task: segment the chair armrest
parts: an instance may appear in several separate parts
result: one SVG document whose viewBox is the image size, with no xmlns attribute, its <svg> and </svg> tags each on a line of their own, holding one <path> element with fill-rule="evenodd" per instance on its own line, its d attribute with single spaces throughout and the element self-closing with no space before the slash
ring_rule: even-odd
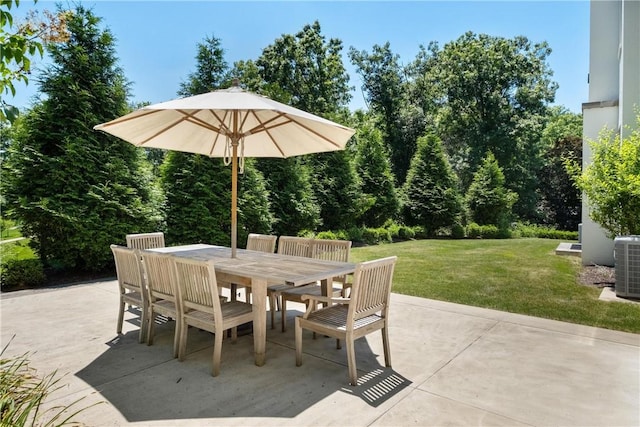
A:
<svg viewBox="0 0 640 427">
<path fill-rule="evenodd" d="M 315 302 L 316 304 L 321 302 L 325 303 L 334 304 L 349 304 L 351 300 L 348 298 L 337 297 L 321 296 L 305 294 L 301 296 L 301 301 L 309 301 L 311 305 Z"/>
<path fill-rule="evenodd" d="M 317 308 L 317 303 L 324 302 L 330 304 L 349 304 L 351 300 L 348 298 L 342 298 L 319 296 L 305 294 L 301 296 L 301 301 L 310 301 L 307 305 L 305 313 L 303 314 L 303 318 L 307 319 L 310 314 Z"/>
</svg>

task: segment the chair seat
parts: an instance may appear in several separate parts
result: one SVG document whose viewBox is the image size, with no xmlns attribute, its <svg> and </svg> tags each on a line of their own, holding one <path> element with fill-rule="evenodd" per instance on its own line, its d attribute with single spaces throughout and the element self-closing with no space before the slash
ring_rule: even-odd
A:
<svg viewBox="0 0 640 427">
<path fill-rule="evenodd" d="M 329 307 L 312 312 L 307 319 L 301 319 L 303 323 L 316 323 L 326 327 L 330 327 L 336 330 L 346 331 L 346 326 L 348 314 L 348 306 L 344 305 L 335 305 L 330 307 Z M 380 315 L 374 314 L 355 320 L 354 325 L 355 330 L 366 327 L 384 320 Z"/>
<path fill-rule="evenodd" d="M 121 294 L 122 300 L 128 303 L 134 305 L 142 307 L 143 299 L 141 292 L 137 291 L 131 291 L 133 292 L 129 292 L 123 293 Z"/>
<path fill-rule="evenodd" d="M 299 301 L 302 296 L 303 295 L 322 296 L 321 286 L 317 285 L 307 285 L 305 286 L 300 286 L 294 287 L 290 286 L 287 290 L 280 291 L 282 295 L 286 295 L 287 299 L 292 300 L 297 297 Z M 331 291 L 334 296 L 341 295 L 342 289 L 343 288 L 333 287 Z"/>
<path fill-rule="evenodd" d="M 177 313 L 176 302 L 169 300 L 158 300 L 152 303 L 154 311 L 167 316 L 173 317 L 177 317 Z"/>
<path fill-rule="evenodd" d="M 253 321 L 252 305 L 238 301 L 230 301 L 221 304 L 221 309 L 226 328 L 228 328 Z M 188 323 L 199 328 L 213 332 L 214 314 L 198 310 L 192 310 L 183 314 Z"/>
</svg>

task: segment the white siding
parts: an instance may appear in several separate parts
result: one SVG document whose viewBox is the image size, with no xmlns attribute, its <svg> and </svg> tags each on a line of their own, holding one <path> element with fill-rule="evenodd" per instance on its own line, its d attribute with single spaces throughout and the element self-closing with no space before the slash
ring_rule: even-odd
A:
<svg viewBox="0 0 640 427">
<path fill-rule="evenodd" d="M 636 127 L 636 117 L 640 103 L 640 0 L 616 0 L 610 1 L 592 0 L 590 4 L 590 38 L 589 101 L 583 105 L 583 168 L 591 162 L 591 154 L 588 141 L 597 139 L 601 130 L 605 127 L 621 133 L 624 138 L 632 127 Z M 614 265 L 613 248 L 613 239 L 607 238 L 603 230 L 589 218 L 588 200 L 583 197 L 582 232 L 582 264 Z"/>
</svg>

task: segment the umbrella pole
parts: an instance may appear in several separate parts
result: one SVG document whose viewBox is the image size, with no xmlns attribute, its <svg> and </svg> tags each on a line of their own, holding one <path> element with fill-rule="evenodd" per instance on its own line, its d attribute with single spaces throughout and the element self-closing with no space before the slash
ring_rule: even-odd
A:
<svg viewBox="0 0 640 427">
<path fill-rule="evenodd" d="M 232 205 L 231 214 L 231 257 L 236 259 L 237 239 L 237 184 L 238 174 L 237 165 L 238 161 L 237 156 L 237 148 L 238 144 L 237 141 L 232 142 L 232 188 L 231 201 Z"/>
</svg>

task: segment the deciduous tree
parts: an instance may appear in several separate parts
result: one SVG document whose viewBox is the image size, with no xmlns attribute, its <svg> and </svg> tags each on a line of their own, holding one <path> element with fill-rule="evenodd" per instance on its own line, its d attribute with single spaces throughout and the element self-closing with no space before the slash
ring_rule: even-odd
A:
<svg viewBox="0 0 640 427">
<path fill-rule="evenodd" d="M 436 125 L 438 135 L 442 138 L 445 148 L 462 183 L 462 188 L 467 189 L 471 182 L 473 174 L 488 151 L 492 152 L 504 172 L 507 187 L 520 195 L 513 210 L 521 217 L 527 219 L 534 215 L 537 202 L 537 173 L 542 165 L 541 152 L 541 135 L 548 104 L 554 100 L 557 84 L 551 81 L 552 72 L 546 62 L 551 50 L 546 42 L 532 43 L 525 37 L 519 36 L 509 39 L 468 32 L 456 40 L 445 44 L 441 50 L 435 41 L 426 49 L 422 47 L 413 66 L 413 77 L 427 98 L 434 99 L 437 107 Z M 433 101 L 426 100 L 420 105 L 425 105 Z"/>
</svg>

